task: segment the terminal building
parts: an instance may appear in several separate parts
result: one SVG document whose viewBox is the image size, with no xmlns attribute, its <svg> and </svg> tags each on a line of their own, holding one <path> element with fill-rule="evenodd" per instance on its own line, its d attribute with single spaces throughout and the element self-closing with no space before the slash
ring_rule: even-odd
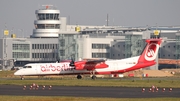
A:
<svg viewBox="0 0 180 101">
<path fill-rule="evenodd" d="M 13 33 L 7 29 L 4 30 L 4 35 L 0 40 L 0 70 L 9 70 L 13 67 L 22 66 L 28 63 L 47 62 L 54 62 L 74 58 L 72 59 L 78 60 L 90 58 L 99 59 L 121 59 L 125 58 L 139 55 L 143 49 L 145 45 L 145 40 L 151 38 L 163 38 L 164 41 L 159 50 L 158 58 L 169 59 L 179 59 L 180 48 L 180 27 L 134 27 L 112 26 L 96 26 L 74 25 L 67 25 L 66 17 L 60 17 L 60 10 L 51 5 L 43 5 L 42 8 L 35 11 L 36 17 L 37 18 L 34 22 L 35 29 L 33 29 L 33 33 L 28 37 L 19 38 Z M 160 69 L 158 63 L 157 65 L 145 69 Z M 159 35 L 157 36 L 154 35 L 154 31 L 158 31 Z"/>
</svg>

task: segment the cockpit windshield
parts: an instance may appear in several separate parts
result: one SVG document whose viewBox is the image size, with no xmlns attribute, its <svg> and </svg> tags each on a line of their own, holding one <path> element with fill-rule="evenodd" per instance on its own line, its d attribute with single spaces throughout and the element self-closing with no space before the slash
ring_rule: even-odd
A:
<svg viewBox="0 0 180 101">
<path fill-rule="evenodd" d="M 33 68 L 30 66 L 23 66 L 23 68 Z"/>
</svg>

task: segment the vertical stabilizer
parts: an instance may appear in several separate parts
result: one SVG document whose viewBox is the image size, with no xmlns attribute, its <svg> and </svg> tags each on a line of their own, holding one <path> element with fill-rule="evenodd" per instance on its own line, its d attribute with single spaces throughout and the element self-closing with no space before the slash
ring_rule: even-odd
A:
<svg viewBox="0 0 180 101">
<path fill-rule="evenodd" d="M 154 62 L 158 54 L 159 49 L 161 42 L 162 44 L 162 39 L 148 39 L 146 40 L 147 44 L 142 53 L 138 61 L 140 63 Z"/>
</svg>

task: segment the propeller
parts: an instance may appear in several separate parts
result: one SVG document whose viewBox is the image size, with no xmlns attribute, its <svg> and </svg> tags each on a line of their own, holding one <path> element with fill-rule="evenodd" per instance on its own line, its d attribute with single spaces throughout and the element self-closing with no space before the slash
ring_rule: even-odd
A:
<svg viewBox="0 0 180 101">
<path fill-rule="evenodd" d="M 60 63 L 60 59 L 57 59 L 56 62 L 59 63 Z"/>
<path fill-rule="evenodd" d="M 74 67 L 75 66 L 73 58 L 71 56 L 71 61 L 69 65 L 69 66 L 73 66 Z"/>
</svg>

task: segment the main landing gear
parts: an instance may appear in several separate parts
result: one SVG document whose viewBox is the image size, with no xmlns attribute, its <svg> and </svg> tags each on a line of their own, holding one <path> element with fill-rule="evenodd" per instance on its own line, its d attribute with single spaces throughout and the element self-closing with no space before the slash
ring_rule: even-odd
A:
<svg viewBox="0 0 180 101">
<path fill-rule="evenodd" d="M 92 76 L 91 78 L 94 80 L 97 78 L 95 74 L 95 71 L 94 70 L 90 72 Z"/>
<path fill-rule="evenodd" d="M 91 77 L 94 81 L 97 77 L 94 75 L 92 75 L 92 77 Z"/>
<path fill-rule="evenodd" d="M 95 74 L 95 71 L 91 71 L 90 73 L 92 76 L 90 77 L 94 80 L 97 78 Z M 77 79 L 82 79 L 82 78 L 81 74 L 78 74 L 77 77 Z"/>
<path fill-rule="evenodd" d="M 77 79 L 82 79 L 82 77 L 79 73 L 77 76 Z"/>
</svg>

